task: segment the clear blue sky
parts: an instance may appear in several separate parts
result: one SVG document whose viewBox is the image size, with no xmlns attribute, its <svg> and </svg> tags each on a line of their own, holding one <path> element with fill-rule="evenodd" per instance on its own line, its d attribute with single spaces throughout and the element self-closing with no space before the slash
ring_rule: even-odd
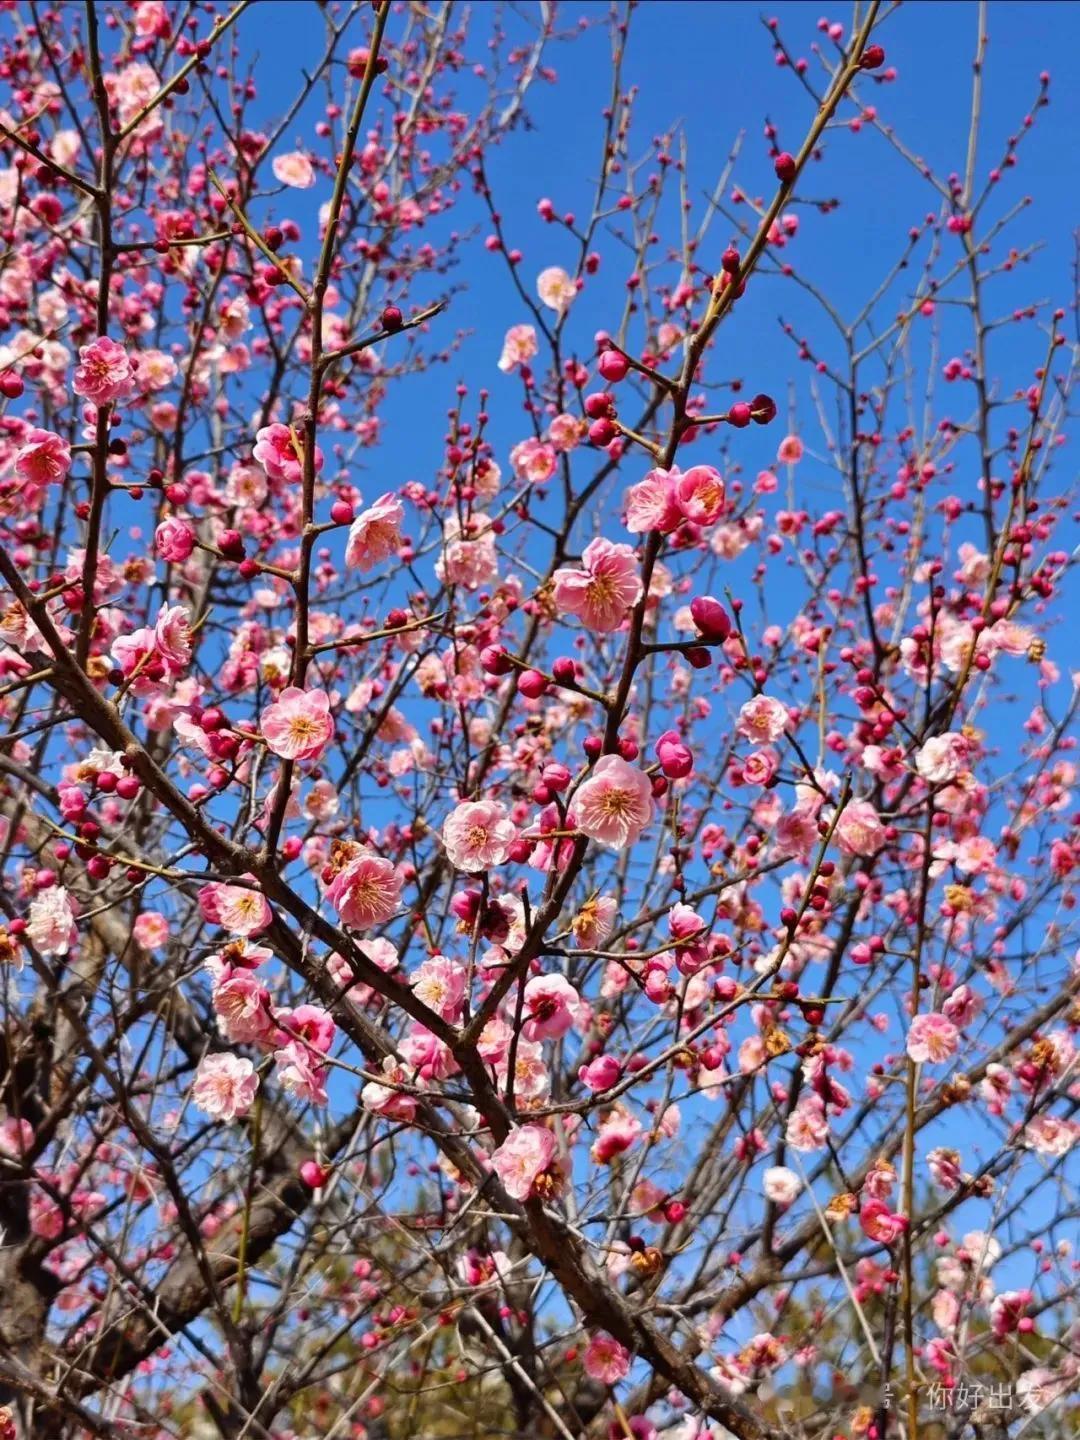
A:
<svg viewBox="0 0 1080 1440">
<path fill-rule="evenodd" d="M 645 1 L 632 16 L 625 79 L 639 87 L 635 154 L 647 154 L 651 138 L 681 122 L 688 140 L 692 196 L 701 207 L 739 131 L 746 132 L 739 174 L 748 188 L 767 195 L 773 182 L 761 129 L 766 115 L 779 127 L 781 143 L 795 150 L 810 119 L 812 104 L 791 73 L 777 69 L 761 14 L 776 15 L 792 53 L 810 58 L 812 76 L 821 74 L 811 54 L 819 14 L 848 23 L 851 7 L 824 8 L 802 3 L 715 3 L 711 0 Z M 996 291 L 1002 309 L 1037 297 L 1068 304 L 1077 210 L 1076 136 L 1080 134 L 1080 92 L 1057 62 L 1075 55 L 1080 39 L 1080 8 L 1064 3 L 1005 3 L 990 3 L 979 174 L 996 162 L 1037 95 L 1039 71 L 1051 71 L 1051 102 L 1020 149 L 1020 164 L 999 188 L 1002 206 L 1030 193 L 1036 201 L 1012 231 L 1016 244 L 1042 243 L 1040 254 Z M 534 86 L 527 104 L 534 128 L 517 132 L 490 158 L 489 172 L 510 240 L 526 253 L 521 274 L 530 287 L 542 266 L 573 261 L 570 239 L 535 216 L 536 199 L 548 194 L 559 209 L 586 212 L 609 85 L 607 5 L 591 0 L 559 6 L 560 28 L 570 29 L 581 16 L 592 24 L 580 38 L 548 51 L 559 82 Z M 824 163 L 812 169 L 808 193 L 839 197 L 842 210 L 826 218 L 804 209 L 796 256 L 805 272 L 845 310 L 863 301 L 903 243 L 908 228 L 937 206 L 930 188 L 898 160 L 882 136 L 831 135 Z M 393 466 L 387 482 L 429 478 L 439 462 L 442 420 L 458 375 L 494 391 L 492 432 L 502 459 L 523 432 L 516 385 L 493 369 L 507 325 L 526 318 L 501 261 L 475 244 L 452 277 L 466 288 L 439 325 L 473 332 L 452 366 L 411 383 L 386 412 L 391 425 L 378 464 Z M 878 32 L 898 80 L 863 90 L 906 143 L 942 173 L 964 167 L 978 9 L 970 0 L 941 4 L 908 0 Z M 797 324 L 814 313 L 785 282 L 776 281 L 726 332 L 723 372 L 783 398 L 788 377 L 804 371 L 776 329 L 779 310 Z M 241 22 L 245 54 L 258 43 L 260 110 L 276 116 L 295 90 L 299 62 L 320 45 L 321 27 L 305 0 L 284 0 Z M 616 321 L 624 292 L 613 246 L 602 246 L 609 262 L 576 307 L 571 339 L 587 355 L 593 330 Z M 1026 383 L 1040 339 L 1030 329 L 1025 347 L 999 347 L 995 359 L 1010 387 Z M 310 196 L 288 193 L 293 214 L 326 198 L 322 183 Z M 410 415 L 406 451 L 393 444 L 394 419 Z M 775 442 L 772 434 L 758 436 L 762 454 L 745 456 L 751 475 Z M 466 198 L 453 216 L 462 230 L 475 205 Z M 721 222 L 712 233 L 716 259 L 729 234 Z M 417 412 L 431 413 L 431 426 L 416 426 Z M 310 137 L 310 127 L 299 123 L 294 138 Z M 474 6 L 478 23 L 490 7 Z"/>
</svg>

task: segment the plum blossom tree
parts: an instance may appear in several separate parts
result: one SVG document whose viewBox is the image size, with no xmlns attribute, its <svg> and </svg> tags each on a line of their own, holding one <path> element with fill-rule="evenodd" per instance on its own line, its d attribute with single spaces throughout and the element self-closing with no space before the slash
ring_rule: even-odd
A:
<svg viewBox="0 0 1080 1440">
<path fill-rule="evenodd" d="M 1067 430 L 1080 345 L 1075 307 L 1035 301 L 1001 317 L 997 286 L 1026 256 L 1009 184 L 1050 83 L 991 168 L 980 157 L 986 12 L 977 6 L 970 139 L 962 170 L 944 177 L 908 149 L 886 114 L 893 86 L 877 0 L 809 29 L 809 61 L 768 21 L 779 81 L 805 91 L 805 133 L 729 159 L 700 207 L 676 131 L 640 155 L 624 61 L 633 8 L 310 4 L 322 51 L 266 117 L 251 59 L 268 4 L 40 5 L 5 5 L 0 58 L 0 833 L 0 1440 L 183 1436 L 291 1440 L 494 1434 L 598 1440 L 931 1440 L 1063 1435 L 1076 1418 L 1078 1049 L 1076 695 L 1070 667 Z M 540 198 L 551 250 L 530 270 L 488 175 L 580 21 L 611 33 L 591 210 L 575 216 Z M 871 138 L 924 185 L 929 204 L 861 309 L 837 308 L 799 255 L 800 226 L 835 223 L 811 182 Z M 396 390 L 463 364 L 451 273 L 476 231 L 506 278 L 504 347 L 453 382 L 438 472 L 412 480 Z M 770 325 L 769 296 L 795 294 L 819 309 L 819 338 L 782 319 L 800 380 L 774 374 L 734 380 L 745 320 Z M 601 271 L 626 283 L 622 309 L 592 298 Z M 491 438 L 497 414 L 518 428 L 505 451 Z M 861 244 L 856 214 L 832 245 Z"/>
</svg>

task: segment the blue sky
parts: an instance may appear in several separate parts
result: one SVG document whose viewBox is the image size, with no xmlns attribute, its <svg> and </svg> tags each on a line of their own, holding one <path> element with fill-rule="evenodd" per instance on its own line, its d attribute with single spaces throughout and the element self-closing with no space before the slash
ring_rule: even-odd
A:
<svg viewBox="0 0 1080 1440">
<path fill-rule="evenodd" d="M 645 0 L 633 14 L 624 78 L 638 87 L 634 154 L 647 155 L 651 139 L 680 123 L 688 143 L 691 194 L 700 211 L 737 135 L 746 133 L 737 177 L 754 193 L 770 194 L 773 178 L 761 129 L 766 115 L 778 126 L 782 146 L 796 150 L 811 117 L 812 103 L 791 72 L 777 68 L 761 14 L 776 15 L 791 53 L 809 58 L 812 78 L 821 74 L 812 52 L 819 14 L 846 22 L 851 14 L 800 3 L 780 3 L 763 12 L 756 4 Z M 1075 136 L 1080 132 L 1080 91 L 1054 72 L 1056 57 L 1072 54 L 1080 37 L 1080 10 L 1058 3 L 990 4 L 979 174 L 996 162 L 1037 95 L 1040 70 L 1052 72 L 1051 101 L 1020 148 L 1020 164 L 999 186 L 1001 208 L 1028 193 L 1036 200 L 1012 231 L 1017 244 L 1040 242 L 1042 249 L 1014 280 L 1003 282 L 996 293 L 1003 308 L 1038 297 L 1068 302 L 1076 216 Z M 587 213 L 609 85 L 609 44 L 602 2 L 560 5 L 560 27 L 569 30 L 582 17 L 589 27 L 571 43 L 552 45 L 546 58 L 558 73 L 557 84 L 536 83 L 527 101 L 532 128 L 521 129 L 489 157 L 488 171 L 510 241 L 524 251 L 522 275 L 528 287 L 545 264 L 572 262 L 572 241 L 536 216 L 536 200 L 547 194 L 559 209 Z M 806 273 L 847 312 L 866 298 L 902 245 L 908 228 L 936 206 L 933 192 L 895 155 L 881 134 L 831 134 L 822 165 L 811 167 L 807 193 L 838 198 L 842 208 L 826 218 L 803 208 L 796 257 Z M 976 3 L 930 4 L 915 0 L 891 16 L 878 32 L 897 82 L 862 89 L 910 148 L 942 174 L 964 167 L 978 11 Z M 408 455 L 393 455 L 394 481 L 429 477 L 440 458 L 441 421 L 458 377 L 493 388 L 493 436 L 504 454 L 522 434 L 517 388 L 493 369 L 507 325 L 526 318 L 502 261 L 475 244 L 466 249 L 452 281 L 467 288 L 438 323 L 448 333 L 464 328 L 472 332 L 450 367 L 411 383 L 386 410 L 388 422 L 431 408 L 431 427 L 408 426 Z M 775 321 L 780 310 L 795 322 L 812 314 L 789 284 L 761 285 L 761 301 L 726 329 L 724 375 L 743 374 L 750 385 L 781 395 L 798 366 Z M 243 49 L 259 43 L 259 108 L 267 118 L 278 115 L 295 87 L 300 55 L 321 42 L 303 0 L 287 0 L 261 11 L 262 29 L 242 21 Z M 618 318 L 624 277 L 614 247 L 604 244 L 605 267 L 576 306 L 570 337 L 587 356 L 593 331 Z M 1022 349 L 1014 375 L 1008 350 L 998 365 L 1012 384 L 1026 383 L 1035 347 Z M 729 233 L 720 221 L 701 259 L 718 258 Z M 474 204 L 465 198 L 453 216 L 461 229 Z M 289 213 L 301 213 L 308 197 L 289 192 Z M 430 277 L 430 298 L 438 295 L 439 277 Z M 469 59 L 484 57 L 479 39 Z M 299 122 L 295 139 L 311 136 Z M 324 200 L 322 183 L 310 200 Z"/>
</svg>

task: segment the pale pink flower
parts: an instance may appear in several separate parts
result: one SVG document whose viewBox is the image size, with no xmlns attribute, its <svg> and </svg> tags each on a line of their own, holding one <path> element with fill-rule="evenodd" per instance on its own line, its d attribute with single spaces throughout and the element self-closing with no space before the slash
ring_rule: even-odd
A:
<svg viewBox="0 0 1080 1440">
<path fill-rule="evenodd" d="M 145 911 L 136 918 L 133 927 L 133 934 L 136 941 L 142 948 L 151 951 L 163 948 L 169 939 L 169 926 L 166 917 L 157 911 Z"/>
<path fill-rule="evenodd" d="M 62 481 L 69 472 L 71 464 L 71 452 L 67 443 L 58 435 L 47 430 L 34 428 L 27 433 L 15 459 L 15 473 L 24 482 L 42 486 Z"/>
<path fill-rule="evenodd" d="M 307 189 L 315 184 L 315 171 L 309 158 L 301 152 L 297 151 L 276 156 L 272 163 L 272 170 L 275 177 L 279 182 L 294 188 Z"/>
<path fill-rule="evenodd" d="M 205 1055 L 200 1063 L 191 1092 L 191 1098 L 196 1107 L 213 1118 L 229 1121 L 247 1114 L 254 1099 L 259 1083 L 252 1060 L 226 1053 Z"/>
<path fill-rule="evenodd" d="M 699 525 L 710 525 L 715 523 L 723 513 L 725 494 L 724 482 L 718 471 L 707 465 L 696 465 L 680 475 L 676 483 L 676 495 L 678 506 L 687 519 Z"/>
<path fill-rule="evenodd" d="M 543 304 L 561 315 L 568 309 L 578 293 L 576 283 L 562 267 L 552 266 L 544 269 L 537 278 L 537 292 Z"/>
<path fill-rule="evenodd" d="M 401 546 L 401 526 L 404 520 L 404 509 L 400 500 L 391 493 L 385 493 L 370 507 L 357 516 L 350 527 L 345 554 L 345 565 L 365 572 L 375 565 L 396 556 Z"/>
<path fill-rule="evenodd" d="M 797 1174 L 788 1168 L 781 1166 L 776 1166 L 765 1170 L 763 1177 L 763 1191 L 767 1199 L 776 1204 L 786 1207 L 793 1203 L 802 1189 L 802 1182 Z"/>
<path fill-rule="evenodd" d="M 765 695 L 759 695 L 742 704 L 736 724 L 737 734 L 759 745 L 775 742 L 783 735 L 789 724 L 788 709 L 779 699 Z"/>
<path fill-rule="evenodd" d="M 271 907 L 265 896 L 256 888 L 212 882 L 201 889 L 198 895 L 201 912 L 207 921 L 219 925 L 233 935 L 247 937 L 266 929 L 273 919 Z"/>
<path fill-rule="evenodd" d="M 157 552 L 167 563 L 181 563 L 190 557 L 195 547 L 196 534 L 192 525 L 181 517 L 171 516 L 162 521 L 156 528 L 154 540 Z"/>
<path fill-rule="evenodd" d="M 1080 1125 L 1070 1119 L 1049 1114 L 1042 1114 L 1031 1120 L 1024 1129 L 1024 1137 L 1038 1153 L 1053 1156 L 1062 1156 L 1068 1153 L 1080 1139 Z"/>
<path fill-rule="evenodd" d="M 625 522 L 627 530 L 636 534 L 657 530 L 665 534 L 673 533 L 683 521 L 684 516 L 678 502 L 676 490 L 680 473 L 677 467 L 669 471 L 658 468 L 651 470 L 643 479 L 628 490 L 625 499 L 626 511 Z"/>
<path fill-rule="evenodd" d="M 474 590 L 498 580 L 498 557 L 490 521 L 486 515 L 473 515 L 466 523 L 464 533 L 455 515 L 451 515 L 447 521 L 444 532 L 444 548 L 435 568 L 437 578 L 444 583 L 458 585 Z"/>
<path fill-rule="evenodd" d="M 743 781 L 750 785 L 765 787 L 773 780 L 779 767 L 779 756 L 770 747 L 752 752 L 742 764 L 741 771 Z"/>
<path fill-rule="evenodd" d="M 63 886 L 53 885 L 38 894 L 30 904 L 26 936 L 41 954 L 48 956 L 65 956 L 77 941 L 76 912 L 73 902 Z"/>
<path fill-rule="evenodd" d="M 335 877 L 327 888 L 326 896 L 346 925 L 356 929 L 369 929 L 387 923 L 397 911 L 403 881 L 389 860 L 367 852 L 350 861 Z"/>
<path fill-rule="evenodd" d="M 108 337 L 99 337 L 89 344 L 80 348 L 80 361 L 74 372 L 73 389 L 76 394 L 99 406 L 103 406 L 129 395 L 134 387 L 135 366 L 123 346 Z"/>
<path fill-rule="evenodd" d="M 531 436 L 517 444 L 510 451 L 510 460 L 515 476 L 520 480 L 533 484 L 543 484 L 555 473 L 557 458 L 554 446 Z"/>
<path fill-rule="evenodd" d="M 848 855 L 866 856 L 873 855 L 886 844 L 886 829 L 872 804 L 866 801 L 853 801 L 846 806 L 838 819 L 835 831 L 841 850 Z"/>
<path fill-rule="evenodd" d="M 626 1377 L 630 1368 L 630 1353 L 621 1343 L 605 1332 L 598 1332 L 591 1337 L 583 1359 L 584 1369 L 591 1378 L 605 1384 L 612 1385 Z"/>
<path fill-rule="evenodd" d="M 914 1017 L 909 1029 L 906 1046 L 908 1056 L 917 1063 L 943 1063 L 955 1054 L 959 1045 L 959 1030 L 944 1014 L 936 1012 L 925 1012 Z"/>
<path fill-rule="evenodd" d="M 578 828 L 589 837 L 612 848 L 620 849 L 636 843 L 642 831 L 652 820 L 653 805 L 650 781 L 644 772 L 617 755 L 604 755 L 597 761 L 590 776 L 581 784 L 574 798 L 573 808 Z"/>
<path fill-rule="evenodd" d="M 269 993 L 250 970 L 241 969 L 227 972 L 225 978 L 212 988 L 212 1002 L 224 1035 L 233 1042 L 244 1043 L 264 1039 L 272 1032 L 272 1024 L 269 1011 Z"/>
<path fill-rule="evenodd" d="M 193 636 L 190 620 L 190 613 L 186 607 L 162 605 L 154 627 L 155 646 L 159 654 L 175 668 L 182 669 L 190 662 L 193 650 Z"/>
<path fill-rule="evenodd" d="M 493 1167 L 507 1192 L 513 1199 L 524 1202 L 531 1196 L 536 1181 L 547 1169 L 554 1159 L 556 1148 L 555 1138 L 551 1131 L 541 1126 L 532 1124 L 514 1128 L 492 1155 Z"/>
<path fill-rule="evenodd" d="M 0 1155 L 16 1160 L 20 1159 L 29 1152 L 33 1144 L 35 1132 L 30 1122 L 22 1118 L 9 1117 L 0 1122 Z"/>
<path fill-rule="evenodd" d="M 618 906 L 617 900 L 612 896 L 594 895 L 585 901 L 571 922 L 571 928 L 575 942 L 579 947 L 587 949 L 597 948 L 611 931 Z"/>
<path fill-rule="evenodd" d="M 425 960 L 410 979 L 410 985 L 417 998 L 447 1021 L 456 1023 L 461 1013 L 465 993 L 466 973 L 463 966 L 437 954 Z"/>
<path fill-rule="evenodd" d="M 257 431 L 253 455 L 270 480 L 299 483 L 303 475 L 303 448 L 301 438 L 290 426 L 280 423 L 274 423 Z M 314 468 L 317 473 L 321 471 L 323 464 L 323 454 L 317 445 L 314 452 Z"/>
<path fill-rule="evenodd" d="M 522 1034 L 531 1041 L 560 1038 L 573 1026 L 575 1013 L 580 1003 L 580 995 L 561 974 L 535 976 L 528 981 L 524 989 Z"/>
<path fill-rule="evenodd" d="M 282 1087 L 295 1098 L 303 1102 L 321 1106 L 329 1103 L 326 1089 L 327 1067 L 319 1063 L 317 1052 L 301 1041 L 292 1041 L 274 1052 L 274 1058 L 277 1068 L 277 1078 Z"/>
<path fill-rule="evenodd" d="M 382 1063 L 383 1081 L 373 1080 L 364 1085 L 360 1093 L 361 1102 L 367 1110 L 391 1119 L 409 1122 L 416 1116 L 417 1102 L 415 1096 L 395 1087 L 414 1085 L 413 1077 L 400 1062 L 391 1056 L 386 1056 Z"/>
<path fill-rule="evenodd" d="M 637 558 L 631 546 L 598 538 L 590 542 L 583 553 L 581 569 L 559 568 L 554 573 L 554 602 L 561 611 L 577 615 L 590 630 L 607 633 L 617 630 L 643 593 Z"/>
<path fill-rule="evenodd" d="M 444 821 L 443 838 L 448 858 L 455 869 L 471 873 L 478 873 L 506 862 L 518 833 L 504 806 L 494 801 L 482 800 L 459 804 Z"/>
<path fill-rule="evenodd" d="M 964 735 L 958 732 L 947 732 L 941 735 L 930 737 L 920 748 L 916 756 L 916 770 L 923 779 L 931 783 L 946 783 L 954 780 L 969 768 L 970 744 Z"/>
<path fill-rule="evenodd" d="M 784 464 L 794 464 L 801 460 L 804 452 L 803 442 L 796 436 L 788 434 L 780 443 L 777 454 L 778 462 Z"/>
<path fill-rule="evenodd" d="M 816 1093 L 799 1101 L 787 1122 L 785 1136 L 788 1145 L 801 1152 L 808 1153 L 825 1147 L 829 1134 L 829 1129 L 822 1100 Z"/>
<path fill-rule="evenodd" d="M 560 413 L 553 417 L 549 425 L 547 434 L 549 442 L 558 452 L 565 453 L 573 450 L 578 446 L 586 432 L 585 423 L 577 417 L 568 413 Z"/>
<path fill-rule="evenodd" d="M 162 0 L 139 0 L 135 5 L 134 22 L 136 33 L 143 37 L 155 36 L 161 38 L 167 38 L 171 32 L 171 24 L 166 6 Z"/>
<path fill-rule="evenodd" d="M 498 362 L 498 369 L 507 374 L 518 365 L 526 365 L 537 353 L 538 346 L 535 328 L 527 324 L 520 324 L 510 328 L 506 333 L 502 352 Z"/>
<path fill-rule="evenodd" d="M 306 761 L 318 759 L 334 735 L 334 722 L 330 712 L 330 696 L 322 689 L 305 690 L 290 686 L 283 690 L 275 701 L 264 709 L 260 718 L 260 729 L 269 749 L 275 754 L 285 759 Z"/>
</svg>

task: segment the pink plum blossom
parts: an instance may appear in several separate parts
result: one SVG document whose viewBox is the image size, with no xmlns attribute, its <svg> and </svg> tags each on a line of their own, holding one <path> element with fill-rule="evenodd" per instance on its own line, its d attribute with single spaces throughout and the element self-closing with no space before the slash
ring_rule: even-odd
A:
<svg viewBox="0 0 1080 1440">
<path fill-rule="evenodd" d="M 285 424 L 273 423 L 257 431 L 253 453 L 255 460 L 259 462 L 270 480 L 298 483 L 302 480 L 304 459 L 303 443 L 297 431 Z M 323 459 L 321 449 L 316 445 L 314 453 L 314 467 L 317 474 L 322 469 Z"/>
<path fill-rule="evenodd" d="M 836 835 L 841 849 L 848 855 L 871 856 L 883 847 L 887 839 L 885 827 L 873 806 L 867 801 L 852 801 L 842 811 L 836 825 Z"/>
<path fill-rule="evenodd" d="M 801 460 L 804 450 L 802 441 L 796 435 L 786 435 L 778 446 L 777 458 L 779 464 L 796 464 Z"/>
<path fill-rule="evenodd" d="M 561 974 L 535 976 L 528 981 L 524 989 L 522 1013 L 524 1018 L 522 1032 L 527 1039 L 535 1041 L 559 1038 L 571 1028 L 580 999 L 579 994 Z"/>
<path fill-rule="evenodd" d="M 301 152 L 297 151 L 275 156 L 272 165 L 273 174 L 279 182 L 293 188 L 304 189 L 311 188 L 315 183 L 315 173 L 310 159 Z"/>
<path fill-rule="evenodd" d="M 557 266 L 552 266 L 543 270 L 537 278 L 537 293 L 543 304 L 561 315 L 567 310 L 577 295 L 577 288 L 574 281 L 565 270 Z"/>
<path fill-rule="evenodd" d="M 366 572 L 379 563 L 395 557 L 401 546 L 401 526 L 404 520 L 404 508 L 400 500 L 391 493 L 386 493 L 356 517 L 350 528 L 346 546 L 345 560 L 346 566 Z"/>
<path fill-rule="evenodd" d="M 267 929 L 273 917 L 271 907 L 265 896 L 257 888 L 212 882 L 200 890 L 198 896 L 201 911 L 206 920 L 221 927 L 236 936 L 248 937 Z"/>
<path fill-rule="evenodd" d="M 201 1110 L 215 1119 L 230 1121 L 246 1115 L 253 1101 L 260 1082 L 250 1059 L 229 1053 L 205 1055 L 199 1065 L 191 1093 L 192 1102 Z"/>
<path fill-rule="evenodd" d="M 596 762 L 591 773 L 578 789 L 574 797 L 574 811 L 578 828 L 592 839 L 617 850 L 636 844 L 643 829 L 650 823 L 653 813 L 652 791 L 648 778 L 642 770 L 616 755 L 604 755 Z"/>
<path fill-rule="evenodd" d="M 65 956 L 76 943 L 78 936 L 75 920 L 77 912 L 73 901 L 68 892 L 63 886 L 53 885 L 35 897 L 30 906 L 26 933 L 27 937 L 42 954 L 48 956 Z"/>
<path fill-rule="evenodd" d="M 490 799 L 460 804 L 447 818 L 443 827 L 443 839 L 448 858 L 455 869 L 469 873 L 479 873 L 506 862 L 517 836 L 516 828 L 502 805 Z"/>
<path fill-rule="evenodd" d="M 643 593 L 637 558 L 631 546 L 596 538 L 585 548 L 580 569 L 561 567 L 554 574 L 554 601 L 561 611 L 578 616 L 589 629 L 606 633 L 618 629 Z"/>
<path fill-rule="evenodd" d="M 359 930 L 372 929 L 389 921 L 397 911 L 403 883 L 395 867 L 389 860 L 368 852 L 354 858 L 335 876 L 326 891 L 326 898 L 346 925 Z"/>
<path fill-rule="evenodd" d="M 513 1199 L 523 1202 L 531 1198 L 537 1181 L 553 1162 L 556 1150 L 556 1141 L 552 1132 L 541 1125 L 528 1124 L 513 1129 L 492 1155 L 492 1165 L 507 1192 Z"/>
<path fill-rule="evenodd" d="M 786 706 L 776 698 L 761 694 L 744 703 L 740 709 L 736 725 L 737 733 L 757 744 L 762 745 L 773 743 L 784 734 L 789 724 L 789 714 Z"/>
<path fill-rule="evenodd" d="M 909 1028 L 906 1045 L 908 1056 L 917 1063 L 941 1064 L 951 1058 L 957 1051 L 959 1044 L 959 1030 L 946 1015 L 936 1012 L 924 1012 L 914 1018 Z"/>
<path fill-rule="evenodd" d="M 606 1332 L 599 1332 L 592 1335 L 583 1358 L 584 1369 L 590 1377 L 604 1384 L 613 1385 L 626 1377 L 630 1368 L 630 1351 Z"/>
<path fill-rule="evenodd" d="M 79 349 L 80 361 L 75 371 L 73 384 L 74 392 L 100 407 L 127 397 L 134 389 L 135 366 L 124 347 L 108 337 L 100 337 Z"/>
<path fill-rule="evenodd" d="M 15 473 L 23 482 L 43 486 L 62 481 L 71 469 L 71 449 L 61 436 L 47 430 L 33 428 L 27 433 L 15 459 Z"/>
<path fill-rule="evenodd" d="M 696 465 L 679 475 L 675 487 L 675 496 L 679 509 L 688 520 L 700 525 L 712 525 L 721 517 L 724 508 L 725 494 L 724 482 L 718 471 L 707 465 Z"/>
<path fill-rule="evenodd" d="M 498 368 L 505 373 L 512 371 L 515 367 L 527 364 L 537 353 L 537 339 L 534 327 L 527 324 L 520 324 L 510 328 L 507 332 L 504 341 L 503 349 L 498 362 Z"/>
<path fill-rule="evenodd" d="M 936 784 L 954 781 L 969 768 L 971 747 L 966 737 L 958 732 L 948 732 L 928 738 L 918 750 L 916 757 L 916 769 L 923 779 Z"/>
<path fill-rule="evenodd" d="M 168 517 L 159 524 L 155 532 L 155 547 L 160 557 L 170 563 L 181 563 L 190 557 L 195 547 L 196 533 L 190 522 L 176 516 Z"/>
<path fill-rule="evenodd" d="M 275 754 L 289 760 L 312 761 L 318 759 L 334 735 L 334 722 L 330 712 L 330 696 L 322 689 L 305 690 L 297 687 L 288 687 L 281 692 L 277 699 L 263 710 L 260 720 L 260 729 L 269 749 Z"/>
<path fill-rule="evenodd" d="M 638 534 L 656 530 L 668 535 L 676 530 L 683 521 L 684 513 L 678 501 L 677 486 L 680 474 L 677 468 L 667 471 L 659 468 L 651 471 L 640 481 L 627 491 L 625 503 L 625 523 L 628 531 Z"/>
</svg>

